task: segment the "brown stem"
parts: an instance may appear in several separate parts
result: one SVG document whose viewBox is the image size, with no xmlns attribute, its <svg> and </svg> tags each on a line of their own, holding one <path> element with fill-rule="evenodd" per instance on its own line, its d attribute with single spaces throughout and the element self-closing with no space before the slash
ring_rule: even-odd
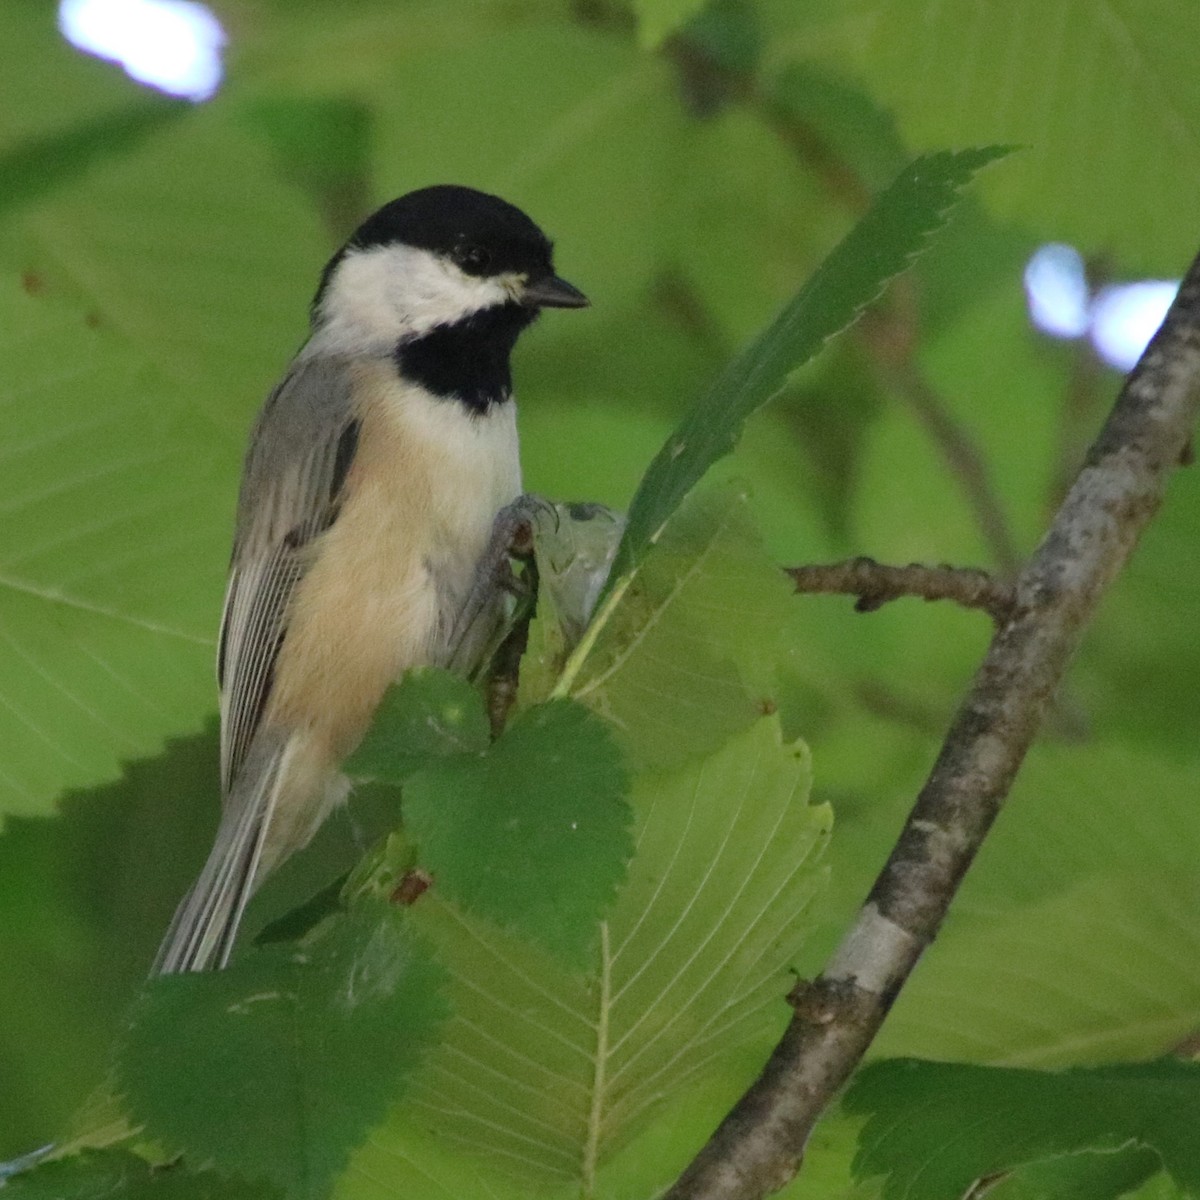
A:
<svg viewBox="0 0 1200 1200">
<path fill-rule="evenodd" d="M 858 557 L 844 562 L 801 566 L 784 569 L 801 593 L 854 595 L 859 597 L 856 610 L 862 612 L 874 611 L 886 603 L 904 596 L 923 598 L 928 601 L 950 600 L 964 607 L 984 610 L 998 626 L 1011 617 L 1015 604 L 1015 588 L 978 569 L 916 564 L 893 566 L 881 564 L 868 557 Z"/>
<path fill-rule="evenodd" d="M 997 814 L 1086 627 L 1106 590 L 1131 555 L 1139 537 L 1161 504 L 1169 475 L 1179 461 L 1200 407 L 1200 260 L 1196 258 L 1162 327 L 1125 383 L 1111 414 L 1037 550 L 1016 580 L 1016 607 L 1012 618 L 998 630 L 896 844 L 855 922 L 817 980 L 793 991 L 794 1017 L 759 1077 L 672 1188 L 665 1200 L 756 1200 L 788 1182 L 800 1164 L 805 1143 L 818 1117 L 862 1057 L 911 971 L 942 923 L 954 894 Z"/>
</svg>

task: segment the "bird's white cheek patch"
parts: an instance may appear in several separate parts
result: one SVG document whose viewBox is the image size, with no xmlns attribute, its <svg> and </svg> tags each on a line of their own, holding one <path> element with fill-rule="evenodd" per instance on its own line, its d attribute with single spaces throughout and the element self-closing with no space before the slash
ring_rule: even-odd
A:
<svg viewBox="0 0 1200 1200">
<path fill-rule="evenodd" d="M 337 267 L 322 304 L 323 327 L 319 337 L 323 349 L 340 353 L 375 350 L 391 345 L 401 338 L 419 336 L 438 326 L 452 324 L 476 312 L 511 301 L 513 284 L 519 289 L 520 281 L 504 278 L 488 279 L 467 275 L 450 262 L 422 249 L 398 245 L 349 252 Z"/>
</svg>

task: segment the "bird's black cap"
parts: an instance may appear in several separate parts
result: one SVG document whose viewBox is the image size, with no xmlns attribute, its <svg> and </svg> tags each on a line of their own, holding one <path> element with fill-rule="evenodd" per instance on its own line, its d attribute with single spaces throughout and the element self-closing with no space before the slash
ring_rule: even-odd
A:
<svg viewBox="0 0 1200 1200">
<path fill-rule="evenodd" d="M 496 196 L 458 185 L 436 185 L 406 194 L 386 204 L 366 219 L 324 268 L 312 308 L 316 312 L 333 272 L 348 252 L 395 244 L 405 244 L 450 257 L 465 273 L 482 276 L 514 272 L 545 284 L 536 298 L 531 290 L 530 300 L 539 307 L 583 307 L 589 302 L 580 291 L 555 276 L 552 261 L 553 244 L 524 211 Z"/>
<path fill-rule="evenodd" d="M 520 209 L 496 196 L 457 185 L 438 185 L 411 192 L 385 205 L 363 222 L 349 240 L 348 247 L 363 249 L 399 242 L 451 257 L 467 273 L 481 276 L 516 271 L 537 275 L 551 271 L 552 243 L 532 220 Z"/>
</svg>

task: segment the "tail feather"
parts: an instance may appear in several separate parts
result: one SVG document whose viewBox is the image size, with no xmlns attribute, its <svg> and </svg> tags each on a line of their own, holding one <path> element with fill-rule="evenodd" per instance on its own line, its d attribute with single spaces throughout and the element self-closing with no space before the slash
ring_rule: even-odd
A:
<svg viewBox="0 0 1200 1200">
<path fill-rule="evenodd" d="M 269 737 L 262 731 L 250 751 L 225 804 L 215 843 L 198 879 L 179 906 L 159 950 L 152 973 L 156 975 L 217 969 L 227 965 L 243 913 L 258 881 L 260 860 L 282 781 L 287 747 L 286 736 Z"/>
</svg>

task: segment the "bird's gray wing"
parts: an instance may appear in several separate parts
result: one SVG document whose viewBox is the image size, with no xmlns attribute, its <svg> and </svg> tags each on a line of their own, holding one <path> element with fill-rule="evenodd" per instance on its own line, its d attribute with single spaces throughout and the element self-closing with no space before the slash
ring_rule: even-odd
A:
<svg viewBox="0 0 1200 1200">
<path fill-rule="evenodd" d="M 231 566 L 218 647 L 218 677 L 221 693 L 221 765 L 223 793 L 228 796 L 250 749 L 270 693 L 275 665 L 285 636 L 288 605 L 307 567 L 306 546 L 336 519 L 345 480 L 357 448 L 358 426 L 352 401 L 349 367 L 345 360 L 302 356 L 269 398 L 255 426 L 243 476 Z"/>
<path fill-rule="evenodd" d="M 289 738 L 287 730 L 261 728 L 280 649 L 286 637 L 289 604 L 309 564 L 308 545 L 335 521 L 357 445 L 358 427 L 353 406 L 349 368 L 343 360 L 301 356 L 268 400 L 254 430 L 243 476 L 231 567 L 218 650 L 222 721 L 221 753 L 224 809 L 212 851 L 193 887 L 179 906 L 156 959 L 154 973 L 202 970 L 223 966 L 230 955 L 244 908 L 257 882 L 261 853 L 279 791 L 285 780 Z"/>
</svg>

